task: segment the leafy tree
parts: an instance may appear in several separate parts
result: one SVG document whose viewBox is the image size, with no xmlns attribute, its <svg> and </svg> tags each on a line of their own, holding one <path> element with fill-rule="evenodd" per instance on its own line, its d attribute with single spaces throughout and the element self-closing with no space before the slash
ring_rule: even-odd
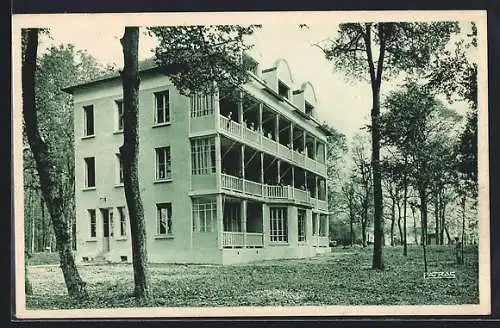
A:
<svg viewBox="0 0 500 328">
<path fill-rule="evenodd" d="M 337 38 L 330 40 L 326 46 L 322 47 L 327 59 L 332 60 L 335 67 L 345 72 L 348 76 L 358 79 L 369 77 L 372 93 L 371 123 L 372 145 L 373 192 L 374 202 L 374 244 L 372 268 L 377 269 L 383 269 L 384 265 L 382 256 L 383 234 L 383 204 L 380 165 L 380 129 L 379 124 L 381 87 L 383 78 L 388 79 L 401 72 L 411 72 L 425 69 L 435 54 L 443 51 L 452 34 L 459 31 L 458 23 L 454 22 L 412 23 L 403 22 L 399 23 L 385 22 L 368 22 L 366 23 L 344 23 L 339 25 L 339 34 Z"/>
<path fill-rule="evenodd" d="M 355 194 L 357 201 L 355 204 L 359 205 L 356 207 L 360 218 L 362 237 L 362 243 L 363 247 L 367 247 L 367 236 L 366 234 L 369 221 L 369 211 L 372 204 L 372 195 L 373 191 L 372 186 L 372 172 L 370 162 L 367 156 L 364 141 L 361 135 L 355 136 L 354 144 L 352 148 L 352 151 L 354 166 L 352 174 L 353 183 L 357 185 Z"/>
<path fill-rule="evenodd" d="M 422 241 L 425 255 L 425 249 L 427 230 L 427 220 L 429 196 L 436 177 L 435 171 L 439 170 L 438 175 L 445 175 L 447 163 L 452 160 L 448 157 L 444 156 L 445 150 L 454 146 L 450 140 L 458 115 L 442 106 L 427 89 L 415 83 L 406 83 L 405 89 L 391 93 L 386 99 L 384 105 L 388 110 L 382 117 L 382 124 L 385 138 L 393 144 L 404 148 L 408 155 L 412 169 L 409 173 L 414 186 L 418 193 L 422 225 Z M 425 271 L 427 268 L 424 255 Z"/>
<path fill-rule="evenodd" d="M 182 94 L 187 95 L 193 92 L 213 92 L 214 82 L 221 89 L 232 89 L 245 83 L 248 79 L 247 71 L 251 62 L 243 61 L 242 53 L 248 50 L 253 46 L 245 42 L 245 37 L 252 35 L 259 25 L 242 26 L 238 25 L 211 25 L 205 26 L 199 25 L 197 26 L 171 26 L 149 27 L 148 31 L 150 35 L 155 36 L 160 43 L 155 50 L 155 61 L 163 72 L 168 75 L 172 82 Z"/>
<path fill-rule="evenodd" d="M 57 168 L 58 161 L 55 159 L 60 155 L 54 152 L 49 139 L 46 138 L 40 128 L 38 114 L 40 108 L 36 105 L 36 94 L 37 51 L 38 45 L 39 29 L 22 29 L 23 46 L 22 77 L 23 114 L 25 125 L 25 131 L 28 143 L 33 154 L 40 182 L 41 190 L 49 211 L 56 238 L 57 249 L 59 253 L 60 261 L 68 293 L 72 297 L 82 297 L 86 295 L 85 283 L 81 278 L 75 264 L 72 251 L 70 230 L 67 224 L 65 203 L 61 192 L 63 187 L 60 173 Z"/>
<path fill-rule="evenodd" d="M 343 197 L 347 204 L 348 215 L 349 219 L 349 243 L 352 247 L 356 239 L 355 234 L 354 225 L 356 221 L 355 194 L 355 186 L 353 181 L 355 177 L 351 176 L 349 180 L 345 181 L 341 188 Z"/>
<path fill-rule="evenodd" d="M 35 91 L 37 108 L 41 108 L 37 115 L 40 130 L 44 138 L 50 142 L 52 152 L 59 155 L 53 158 L 56 169 L 60 176 L 61 181 L 60 190 L 68 226 L 72 227 L 75 223 L 74 184 L 74 160 L 73 147 L 74 143 L 73 128 L 73 112 L 71 96 L 60 89 L 63 87 L 92 79 L 103 73 L 104 68 L 100 66 L 94 58 L 83 51 L 75 49 L 72 44 L 67 45 L 51 46 L 38 58 Z M 33 157 L 31 151 L 24 151 L 24 169 L 29 185 L 25 185 L 25 194 L 34 191 L 38 193 L 40 188 Z M 42 231 L 35 231 L 42 236 L 42 251 L 45 247 L 45 240 L 51 240 L 52 235 L 42 219 Z M 29 207 L 34 206 L 37 199 L 32 197 L 32 202 L 25 205 Z M 71 235 L 73 249 L 75 245 L 75 236 Z M 35 233 L 34 228 L 31 234 Z M 24 144 L 28 144 L 25 139 Z"/>
<path fill-rule="evenodd" d="M 396 220 L 396 206 L 398 209 L 398 222 L 397 220 L 400 236 L 400 242 L 404 243 L 403 231 L 401 228 L 401 215 L 400 211 L 401 189 L 401 167 L 400 163 L 392 159 L 386 158 L 381 161 L 381 171 L 384 184 L 387 192 L 391 200 L 391 219 L 390 234 L 391 246 L 395 246 L 394 237 L 394 231 Z"/>
<path fill-rule="evenodd" d="M 443 92 L 447 97 L 450 102 L 461 100 L 465 101 L 469 104 L 470 110 L 467 114 L 465 127 L 461 134 L 456 147 L 456 169 L 458 174 L 455 188 L 460 197 L 460 205 L 462 209 L 462 249 L 464 244 L 465 226 L 466 200 L 467 196 L 477 199 L 477 191 L 478 187 L 477 182 L 477 109 L 478 105 L 477 90 L 477 64 L 469 59 L 468 52 L 474 51 L 477 46 L 477 28 L 474 22 L 470 22 L 470 31 L 466 39 L 462 39 L 456 42 L 454 52 L 449 51 L 441 57 L 436 58 L 433 63 L 431 72 L 428 76 L 428 87 Z M 463 258 L 463 248 L 462 250 L 462 260 Z"/>
<path fill-rule="evenodd" d="M 326 149 L 327 184 L 328 200 L 328 206 L 331 211 L 342 209 L 344 202 L 344 194 L 342 190 L 337 187 L 342 184 L 343 176 L 342 170 L 344 157 L 348 151 L 347 147 L 345 135 L 341 133 L 332 127 L 325 124 L 322 127 L 330 132 L 330 134 L 327 138 Z"/>
</svg>

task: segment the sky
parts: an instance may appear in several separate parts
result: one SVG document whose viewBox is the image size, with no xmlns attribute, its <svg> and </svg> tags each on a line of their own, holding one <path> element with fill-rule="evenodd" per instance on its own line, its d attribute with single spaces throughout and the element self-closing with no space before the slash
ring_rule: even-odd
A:
<svg viewBox="0 0 500 328">
<path fill-rule="evenodd" d="M 334 71 L 332 63 L 326 60 L 321 50 L 312 44 L 337 36 L 338 24 L 309 24 L 307 28 L 299 28 L 297 23 L 291 24 L 281 24 L 264 24 L 249 41 L 254 44 L 253 53 L 258 55 L 264 69 L 272 66 L 275 60 L 282 57 L 289 63 L 294 81 L 294 88 L 298 89 L 303 82 L 310 81 L 314 87 L 319 101 L 317 113 L 318 119 L 325 122 L 346 135 L 349 140 L 370 120 L 371 96 L 371 91 L 369 83 L 349 80 L 340 72 Z M 72 43 L 79 49 L 85 50 L 104 65 L 113 64 L 117 67 L 123 66 L 123 58 L 120 39 L 123 34 L 123 27 L 118 25 L 110 25 L 104 28 L 100 25 L 90 26 L 89 25 L 74 27 L 67 25 L 62 28 L 52 28 L 50 32 L 50 38 L 44 37 L 41 41 L 41 50 L 51 44 Z M 150 58 L 156 41 L 143 33 L 139 43 L 139 60 Z M 464 104 L 454 103 L 451 107 L 462 113 L 466 108 Z M 390 89 L 394 84 L 383 82 L 386 90 Z"/>
</svg>

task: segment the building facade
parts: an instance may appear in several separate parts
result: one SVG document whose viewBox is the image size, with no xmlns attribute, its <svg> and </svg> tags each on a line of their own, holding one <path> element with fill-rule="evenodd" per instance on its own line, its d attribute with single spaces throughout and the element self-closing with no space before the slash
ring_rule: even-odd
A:
<svg viewBox="0 0 500 328">
<path fill-rule="evenodd" d="M 228 264 L 270 259 L 309 257 L 328 250 L 328 211 L 326 189 L 326 131 L 316 119 L 317 100 L 311 83 L 303 83 L 300 89 L 293 90 L 293 79 L 286 60 L 278 60 L 272 68 L 261 70 L 257 61 L 250 73 L 250 81 L 243 87 L 228 91 L 220 90 L 216 94 L 183 96 L 179 93 L 166 76 L 158 72 L 152 63 L 142 65 L 139 98 L 139 180 L 147 229 L 147 248 L 150 262 Z M 64 89 L 73 95 L 74 106 L 75 160 L 75 189 L 77 245 L 76 261 L 89 261 L 100 259 L 129 262 L 133 259 L 119 148 L 123 144 L 122 85 L 118 75 Z"/>
</svg>

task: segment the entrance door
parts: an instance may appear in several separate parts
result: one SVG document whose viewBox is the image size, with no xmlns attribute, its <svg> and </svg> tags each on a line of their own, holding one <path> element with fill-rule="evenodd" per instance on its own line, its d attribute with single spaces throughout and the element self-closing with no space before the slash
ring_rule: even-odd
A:
<svg viewBox="0 0 500 328">
<path fill-rule="evenodd" d="M 110 210 L 108 209 L 101 209 L 102 218 L 103 224 L 103 251 L 105 252 L 109 252 L 110 248 L 110 239 L 109 241 L 110 235 Z"/>
</svg>

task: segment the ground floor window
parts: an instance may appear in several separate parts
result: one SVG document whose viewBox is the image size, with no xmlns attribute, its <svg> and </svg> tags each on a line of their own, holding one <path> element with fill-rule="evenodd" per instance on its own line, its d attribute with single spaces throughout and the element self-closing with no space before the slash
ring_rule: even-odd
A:
<svg viewBox="0 0 500 328">
<path fill-rule="evenodd" d="M 119 207 L 117 208 L 119 215 L 119 222 L 120 236 L 126 236 L 126 218 L 125 207 Z"/>
<path fill-rule="evenodd" d="M 287 212 L 287 208 L 270 208 L 270 242 L 288 242 Z"/>
<path fill-rule="evenodd" d="M 193 232 L 213 232 L 215 229 L 216 220 L 217 216 L 216 203 L 215 199 L 207 199 L 203 200 L 199 199 L 194 199 L 193 202 L 192 212 L 193 218 Z"/>
<path fill-rule="evenodd" d="M 94 238 L 95 236 L 96 238 L 96 213 L 95 209 L 89 209 L 88 211 L 90 222 L 90 237 Z"/>
<path fill-rule="evenodd" d="M 157 234 L 160 235 L 172 234 L 172 208 L 171 203 L 160 203 L 156 205 L 157 207 Z"/>
<path fill-rule="evenodd" d="M 306 211 L 302 209 L 298 209 L 298 241 L 301 242 L 306 240 Z"/>
<path fill-rule="evenodd" d="M 318 235 L 318 215 L 317 213 L 313 213 L 312 216 L 312 235 L 314 236 Z"/>
<path fill-rule="evenodd" d="M 224 201 L 223 204 L 223 217 L 224 231 L 238 232 L 242 231 L 241 220 L 241 203 L 237 202 L 232 202 Z"/>
</svg>

